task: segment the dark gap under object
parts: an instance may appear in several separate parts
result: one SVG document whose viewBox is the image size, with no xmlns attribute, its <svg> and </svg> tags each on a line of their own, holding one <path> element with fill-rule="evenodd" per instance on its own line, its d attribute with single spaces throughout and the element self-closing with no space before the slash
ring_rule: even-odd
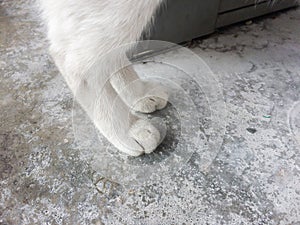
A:
<svg viewBox="0 0 300 225">
<path fill-rule="evenodd" d="M 157 12 L 153 26 L 149 29 L 146 29 L 142 36 L 141 40 L 161 40 L 179 44 L 187 42 L 199 37 L 213 33 L 217 29 L 228 25 L 247 20 L 274 12 L 293 7 L 298 6 L 299 2 L 294 0 L 211 0 L 207 1 L 193 0 L 166 0 Z M 160 51 L 159 47 L 150 45 L 146 47 L 144 46 L 135 48 L 133 55 L 151 55 L 151 53 Z M 133 56 L 132 58 L 138 58 Z"/>
</svg>

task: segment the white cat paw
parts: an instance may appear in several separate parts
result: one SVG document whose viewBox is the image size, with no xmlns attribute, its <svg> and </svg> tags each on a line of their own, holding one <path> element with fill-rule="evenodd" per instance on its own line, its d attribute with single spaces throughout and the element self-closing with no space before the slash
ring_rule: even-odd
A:
<svg viewBox="0 0 300 225">
<path fill-rule="evenodd" d="M 158 97 L 154 96 L 148 96 L 138 101 L 132 108 L 134 111 L 144 113 L 151 113 L 157 110 L 163 109 L 167 104 L 167 101 Z"/>
<path fill-rule="evenodd" d="M 132 107 L 133 110 L 137 112 L 146 113 L 151 113 L 157 110 L 160 110 L 166 107 L 168 100 L 168 96 L 167 92 L 164 91 L 162 87 L 158 86 L 159 87 L 150 88 L 150 90 L 146 93 L 144 97 L 142 97 L 136 101 L 136 102 Z"/>
<path fill-rule="evenodd" d="M 145 120 L 139 119 L 141 120 L 136 121 L 131 127 L 129 131 L 129 136 L 133 141 L 134 145 L 129 149 L 125 150 L 124 152 L 132 156 L 137 156 L 141 155 L 145 153 L 148 154 L 152 152 L 156 149 L 160 142 L 160 134 L 158 130 L 149 122 Z"/>
</svg>

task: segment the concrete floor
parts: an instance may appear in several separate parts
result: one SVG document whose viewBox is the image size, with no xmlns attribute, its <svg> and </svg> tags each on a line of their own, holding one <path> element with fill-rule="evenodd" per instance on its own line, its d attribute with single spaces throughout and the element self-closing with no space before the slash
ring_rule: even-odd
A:
<svg viewBox="0 0 300 225">
<path fill-rule="evenodd" d="M 0 224 L 300 224 L 300 95 L 300 9 L 293 9 L 255 20 L 251 23 L 235 25 L 192 44 L 192 51 L 203 59 L 219 81 L 206 86 L 191 79 L 184 83 L 180 74 L 170 73 L 179 79 L 175 83 L 183 86 L 195 107 L 197 116 L 183 107 L 191 122 L 184 124 L 184 117 L 178 117 L 170 104 L 167 109 L 155 115 L 161 116 L 170 114 L 168 128 L 168 135 L 159 150 L 158 158 L 125 159 L 113 153 L 127 170 L 137 169 L 126 177 L 117 170 L 103 171 L 104 163 L 111 163 L 112 159 L 98 158 L 107 144 L 102 137 L 94 143 L 95 131 L 85 132 L 87 128 L 77 121 L 79 108 L 73 105 L 73 97 L 48 54 L 44 30 L 32 0 L 0 1 L 0 139 Z M 192 65 L 191 61 L 195 56 L 179 50 L 155 58 L 164 62 L 170 59 L 186 65 Z M 140 73 L 161 72 L 158 65 L 152 62 L 135 66 Z M 144 164 L 150 168 L 154 175 L 145 179 L 137 175 L 144 171 Z M 171 96 L 172 105 L 182 106 L 182 99 L 174 92 Z M 177 154 L 179 160 L 165 161 Z M 206 119 L 212 115 L 218 115 L 212 120 Z M 210 96 L 210 90 L 217 95 Z M 106 178 L 116 175 L 114 179 Z"/>
</svg>

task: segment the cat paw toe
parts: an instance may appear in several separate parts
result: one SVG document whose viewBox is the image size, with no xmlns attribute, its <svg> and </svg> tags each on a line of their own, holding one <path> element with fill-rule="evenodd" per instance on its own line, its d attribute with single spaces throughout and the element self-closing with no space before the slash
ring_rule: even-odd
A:
<svg viewBox="0 0 300 225">
<path fill-rule="evenodd" d="M 142 153 L 144 153 L 148 154 L 154 151 L 157 147 L 159 143 L 160 139 L 160 134 L 158 130 L 149 122 L 145 120 L 138 120 L 131 128 L 129 132 L 129 136 L 134 139 L 134 140 L 140 147 L 143 151 Z"/>
</svg>

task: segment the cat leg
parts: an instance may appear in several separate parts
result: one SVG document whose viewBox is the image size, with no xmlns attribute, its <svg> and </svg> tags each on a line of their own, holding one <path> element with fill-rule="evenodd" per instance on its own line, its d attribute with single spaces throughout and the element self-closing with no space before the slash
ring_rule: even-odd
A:
<svg viewBox="0 0 300 225">
<path fill-rule="evenodd" d="M 94 56 L 92 51 L 78 53 L 71 50 L 64 50 L 65 55 L 57 49 L 53 45 L 50 52 L 55 62 L 73 93 L 76 99 L 91 119 L 98 130 L 118 149 L 123 152 L 132 156 L 138 156 L 145 153 L 148 154 L 155 150 L 160 142 L 160 133 L 149 121 L 139 118 L 131 113 L 131 110 L 112 86 L 109 79 L 110 75 L 122 67 L 121 59 L 119 54 L 113 54 L 98 58 Z M 95 61 L 89 66 L 89 61 L 84 61 L 86 54 Z"/>
<path fill-rule="evenodd" d="M 127 105 L 135 111 L 145 113 L 151 113 L 157 110 L 163 109 L 167 104 L 168 99 L 168 95 L 164 88 L 159 84 L 153 82 L 145 81 L 141 80 L 138 76 L 128 59 L 124 56 L 126 63 L 123 65 L 127 65 L 126 66 L 110 77 L 110 82 L 117 92 Z"/>
<path fill-rule="evenodd" d="M 118 95 L 109 82 L 107 82 L 103 85 L 100 84 L 104 81 L 99 80 L 99 76 L 95 76 L 91 74 L 81 80 L 75 91 L 71 86 L 71 89 L 75 92 L 76 99 L 87 113 L 94 123 L 97 129 L 117 148 L 121 151 L 132 156 L 138 156 L 145 153 L 148 154 L 155 150 L 159 143 L 160 139 L 160 133 L 151 123 L 146 120 L 141 119 L 132 114 L 131 113 L 129 108 Z"/>
<path fill-rule="evenodd" d="M 118 95 L 109 81 L 110 75 L 123 68 L 122 63 L 124 57 L 118 57 L 125 55 L 127 49 L 111 54 L 108 52 L 113 52 L 121 46 L 131 43 L 139 39 L 143 30 L 151 19 L 161 0 L 142 1 L 136 0 L 104 1 L 76 1 L 76 3 L 70 0 L 62 1 L 43 0 L 41 6 L 44 12 L 43 14 L 48 26 L 48 37 L 50 41 L 50 48 L 55 62 L 75 96 L 77 100 L 103 135 L 116 147 L 120 150 L 128 154 L 135 156 L 145 153 L 149 153 L 153 151 L 159 143 L 160 139 L 159 131 L 149 122 L 138 118 L 130 113 L 130 109 Z"/>
<path fill-rule="evenodd" d="M 91 95 L 89 99 L 77 95 L 77 101 L 87 101 L 97 99 L 93 106 L 93 110 L 89 111 L 93 114 L 89 116 L 93 119 L 95 125 L 108 140 L 116 147 L 123 152 L 133 156 L 137 156 L 146 153 L 151 153 L 157 146 L 160 140 L 160 135 L 158 130 L 149 122 L 132 115 L 129 108 L 117 94 L 109 82 L 108 81 L 95 99 Z M 96 90 L 90 90 L 90 95 L 97 92 Z M 89 92 L 88 87 L 80 90 Z M 82 105 L 88 105 L 88 102 L 83 102 Z M 89 85 L 87 81 L 85 86 Z M 84 93 L 82 96 L 86 95 L 88 93 Z"/>
</svg>

